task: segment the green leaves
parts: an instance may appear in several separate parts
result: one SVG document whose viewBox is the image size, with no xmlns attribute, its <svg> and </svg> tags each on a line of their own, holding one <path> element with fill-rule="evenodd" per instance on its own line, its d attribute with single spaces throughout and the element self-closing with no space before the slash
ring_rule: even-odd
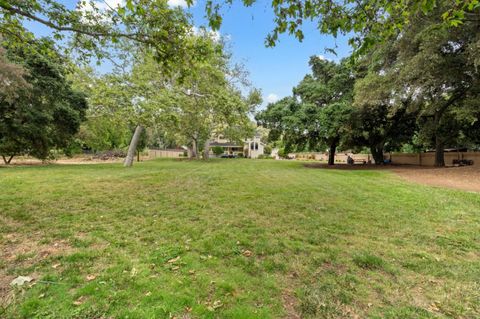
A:
<svg viewBox="0 0 480 319">
<path fill-rule="evenodd" d="M 39 53 L 41 49 L 33 46 L 27 49 L 13 45 L 9 46 L 7 40 L 8 55 L 11 60 L 22 63 L 23 69 L 20 74 L 23 82 L 22 86 L 16 85 L 15 97 L 9 98 L 1 97 L 0 102 L 0 155 L 9 156 L 27 154 L 42 159 L 48 158 L 52 149 L 62 150 L 68 147 L 84 118 L 87 107 L 85 96 L 74 90 L 66 79 L 67 70 L 65 60 L 56 53 L 52 43 L 45 41 L 41 42 L 48 50 L 51 55 L 47 57 Z M 11 67 L 7 70 L 0 64 L 1 71 L 15 71 Z M 2 91 L 1 95 L 7 93 Z"/>
<path fill-rule="evenodd" d="M 274 29 L 265 37 L 265 46 L 276 46 L 280 34 L 287 33 L 302 41 L 304 37 L 302 26 L 304 20 L 311 20 L 316 23 L 320 32 L 336 37 L 340 34 L 347 34 L 353 31 L 355 35 L 350 39 L 350 43 L 360 56 L 374 45 L 382 42 L 397 34 L 410 24 L 413 17 L 419 14 L 429 15 L 440 5 L 448 5 L 444 13 L 445 26 L 458 26 L 464 22 L 466 13 L 471 14 L 480 7 L 479 0 L 421 0 L 417 1 L 395 0 L 383 0 L 379 1 L 365 0 L 321 1 L 271 0 L 271 6 L 274 16 Z M 206 4 L 206 14 L 209 19 L 211 27 L 219 28 L 221 21 L 220 13 L 221 4 L 231 5 L 231 0 L 217 1 L 209 0 Z M 242 0 L 244 6 L 250 6 L 260 2 L 253 0 Z"/>
<path fill-rule="evenodd" d="M 157 55 L 156 59 L 166 66 L 174 65 L 185 57 L 184 39 L 191 28 L 190 20 L 182 10 L 170 8 L 166 1 L 139 1 L 127 0 L 124 5 L 112 7 L 106 3 L 95 1 L 79 1 L 74 8 L 66 7 L 60 0 L 40 0 L 12 1 L 0 0 L 0 15 L 5 18 L 1 20 L 1 29 L 9 31 L 4 34 L 16 40 L 18 46 L 26 46 L 30 44 L 24 37 L 26 33 L 23 29 L 22 23 L 26 19 L 30 20 L 37 24 L 41 24 L 53 31 L 51 38 L 65 51 L 74 51 L 81 61 L 89 62 L 91 58 L 95 56 L 99 60 L 122 54 L 126 43 L 141 48 L 154 51 Z M 71 35 L 73 42 L 65 43 L 65 37 Z M 220 15 L 217 24 L 221 23 Z"/>
<path fill-rule="evenodd" d="M 422 13 L 427 14 L 432 11 L 434 7 L 436 4 L 436 0 L 423 0 L 421 4 Z"/>
<path fill-rule="evenodd" d="M 132 0 L 127 0 L 126 3 L 126 8 L 127 8 L 132 12 L 134 12 L 135 8 Z"/>
<path fill-rule="evenodd" d="M 268 105 L 266 110 L 259 113 L 256 118 L 262 125 L 271 130 L 269 135 L 270 141 L 282 140 L 289 150 L 321 150 L 325 145 L 338 142 L 345 138 L 346 125 L 350 119 L 353 81 L 350 75 L 351 70 L 347 66 L 345 62 L 339 64 L 327 60 L 322 57 L 312 56 L 309 63 L 312 69 L 312 75 L 307 75 L 293 90 L 294 97 L 289 97 Z"/>
</svg>

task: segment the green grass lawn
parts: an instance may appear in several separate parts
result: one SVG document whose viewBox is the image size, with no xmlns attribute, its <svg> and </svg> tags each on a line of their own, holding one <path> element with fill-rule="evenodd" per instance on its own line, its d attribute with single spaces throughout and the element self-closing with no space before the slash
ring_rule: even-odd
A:
<svg viewBox="0 0 480 319">
<path fill-rule="evenodd" d="M 216 160 L 209 162 L 159 160 L 137 164 L 132 169 L 124 169 L 120 164 L 76 165 L 0 168 L 0 250 L 1 318 L 341 318 L 480 318 L 480 194 L 408 184 L 387 171 L 353 171 L 304 168 L 301 162 L 258 160 Z M 34 283 L 7 292 L 5 286 L 18 275 L 28 275 L 35 278 Z"/>
</svg>

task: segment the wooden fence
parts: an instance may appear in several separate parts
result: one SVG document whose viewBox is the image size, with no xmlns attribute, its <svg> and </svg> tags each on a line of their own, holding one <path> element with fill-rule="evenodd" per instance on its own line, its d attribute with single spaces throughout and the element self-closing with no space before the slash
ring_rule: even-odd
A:
<svg viewBox="0 0 480 319">
<path fill-rule="evenodd" d="M 149 159 L 162 158 L 176 158 L 183 157 L 185 151 L 182 149 L 166 149 L 162 150 L 156 149 L 149 149 L 148 152 L 149 156 L 148 154 Z"/>
<path fill-rule="evenodd" d="M 328 162 L 328 153 L 311 152 L 313 153 L 292 153 L 288 154 L 289 158 L 292 158 L 300 160 L 315 160 L 324 162 Z M 373 157 L 369 154 L 351 154 L 352 158 L 357 161 L 365 161 L 367 164 L 369 161 L 374 162 Z M 337 153 L 335 156 L 335 163 L 347 163 L 347 159 L 348 155 L 343 153 Z"/>
<path fill-rule="evenodd" d="M 391 155 L 387 154 L 385 156 L 387 159 L 391 157 L 392 163 L 397 164 L 404 164 L 424 166 L 434 166 L 435 158 L 435 152 L 429 152 L 427 153 L 392 153 Z M 453 160 L 473 160 L 473 166 L 480 167 L 480 152 L 446 152 L 444 155 L 446 165 L 453 165 Z"/>
<path fill-rule="evenodd" d="M 393 164 L 408 165 L 430 166 L 434 166 L 435 158 L 435 152 L 429 152 L 427 153 L 388 153 L 384 155 L 384 159 L 391 159 Z M 448 166 L 453 165 L 453 160 L 473 160 L 473 166 L 480 167 L 480 152 L 447 152 L 444 154 L 445 158 L 445 162 Z M 313 152 L 311 153 L 291 153 L 287 155 L 291 158 L 294 158 L 300 160 L 315 160 L 324 162 L 328 161 L 328 153 L 319 153 Z M 350 154 L 355 161 L 362 161 L 374 163 L 373 157 L 369 154 Z M 347 163 L 347 154 L 341 153 L 337 153 L 335 156 L 335 163 Z"/>
</svg>

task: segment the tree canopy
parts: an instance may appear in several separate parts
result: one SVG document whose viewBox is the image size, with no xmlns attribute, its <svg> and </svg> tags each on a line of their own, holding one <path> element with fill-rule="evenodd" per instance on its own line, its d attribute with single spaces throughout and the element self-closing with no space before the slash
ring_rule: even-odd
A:
<svg viewBox="0 0 480 319">
<path fill-rule="evenodd" d="M 342 136 L 341 145 L 353 149 L 368 147 L 377 163 L 382 163 L 384 151 L 400 150 L 406 143 L 417 149 L 436 149 L 436 165 L 441 166 L 445 165 L 443 153 L 445 147 L 456 147 L 478 143 L 478 138 L 474 137 L 479 121 L 479 100 L 480 10 L 477 2 L 470 2 L 468 6 L 460 1 L 453 3 L 449 1 L 432 1 L 432 6 L 425 10 L 419 10 L 419 4 L 406 1 L 408 22 L 403 24 L 386 38 L 380 34 L 379 41 L 370 42 L 368 49 L 356 52 L 356 57 L 338 66 L 330 62 L 312 63 L 312 75 L 308 75 L 293 91 L 294 97 L 284 99 L 272 105 L 258 115 L 259 122 L 272 129 L 271 138 L 282 139 L 289 150 L 318 150 L 319 141 L 331 145 L 330 155 Z M 382 17 L 389 23 L 396 23 L 396 15 Z M 458 21 L 447 23 L 450 14 L 459 15 Z M 386 4 L 382 2 L 368 3 L 373 7 Z M 368 30 L 368 35 L 379 35 L 373 30 Z M 398 2 L 392 1 L 388 6 Z"/>
<path fill-rule="evenodd" d="M 36 54 L 31 50 L 22 50 L 20 46 L 7 47 L 6 55 L 11 62 L 4 62 L 8 69 L 16 71 L 16 79 L 12 83 L 17 82 L 14 96 L 3 90 L 0 99 L 0 152 L 5 162 L 9 163 L 14 156 L 18 155 L 29 154 L 41 159 L 46 159 L 51 155 L 50 150 L 59 149 L 67 150 L 83 119 L 87 108 L 87 104 L 83 93 L 74 90 L 66 79 L 66 62 L 59 56 L 46 58 L 42 55 Z M 45 40 L 44 46 L 49 46 L 54 53 L 52 45 Z M 22 90 L 17 86 L 21 84 Z"/>
<path fill-rule="evenodd" d="M 184 38 L 191 32 L 191 24 L 183 9 L 170 7 L 166 1 L 140 1 L 128 0 L 114 7 L 105 2 L 82 0 L 72 7 L 64 5 L 61 1 L 51 0 L 0 0 L 0 14 L 2 18 L 0 25 L 0 33 L 14 37 L 17 45 L 29 45 L 37 41 L 32 33 L 26 32 L 24 25 L 25 20 L 41 24 L 50 29 L 52 34 L 49 38 L 68 51 L 73 49 L 79 58 L 88 60 L 93 56 L 101 60 L 112 55 L 118 45 L 125 41 L 130 41 L 141 47 L 147 48 L 152 51 L 157 62 L 167 65 L 181 63 L 188 48 L 185 44 Z M 37 49 L 44 53 L 48 53 L 49 47 L 41 47 L 37 45 Z"/>
<path fill-rule="evenodd" d="M 427 16 L 433 11 L 442 8 L 441 14 L 442 24 L 447 27 L 451 26 L 455 27 L 476 18 L 473 13 L 480 8 L 480 2 L 476 0 L 464 0 L 448 1 L 449 5 L 443 6 L 446 2 L 442 0 L 424 0 L 420 1 L 398 0 L 343 0 L 339 1 L 291 0 L 278 1 L 272 0 L 271 5 L 274 15 L 275 28 L 266 36 L 266 45 L 273 46 L 277 43 L 280 34 L 287 33 L 301 41 L 304 37 L 303 26 L 307 20 L 315 22 L 319 31 L 325 34 L 330 34 L 336 37 L 340 34 L 346 34 L 351 35 L 349 43 L 356 50 L 356 54 L 362 54 L 374 44 L 384 41 L 404 30 L 404 28 L 410 25 L 414 17 Z M 218 28 L 222 22 L 222 6 L 233 4 L 233 0 L 207 0 L 205 6 L 211 27 Z M 241 0 L 245 6 L 251 6 L 259 1 L 253 0 Z M 186 1 L 190 4 L 194 1 Z"/>
<path fill-rule="evenodd" d="M 329 164 L 333 164 L 336 148 L 340 144 L 346 133 L 352 110 L 351 106 L 353 93 L 354 76 L 346 61 L 337 63 L 314 56 L 309 61 L 313 74 L 308 74 L 293 90 L 293 96 L 268 105 L 267 109 L 258 114 L 256 118 L 260 124 L 270 129 L 270 139 L 282 139 L 287 150 L 319 150 L 328 145 L 330 151 Z"/>
</svg>

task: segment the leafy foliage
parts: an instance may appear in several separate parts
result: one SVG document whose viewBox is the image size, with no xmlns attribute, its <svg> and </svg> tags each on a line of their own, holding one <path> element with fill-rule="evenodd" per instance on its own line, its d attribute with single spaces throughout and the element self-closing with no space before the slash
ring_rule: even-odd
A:
<svg viewBox="0 0 480 319">
<path fill-rule="evenodd" d="M 49 152 L 53 149 L 67 149 L 73 137 L 77 132 L 81 122 L 84 118 L 87 105 L 84 95 L 77 91 L 73 90 L 69 82 L 65 79 L 66 67 L 66 62 L 58 56 L 47 59 L 42 55 L 13 46 L 13 48 L 7 47 L 7 54 L 11 60 L 21 65 L 25 72 L 22 77 L 28 85 L 23 90 L 17 91 L 15 97 L 8 99 L 3 98 L 0 102 L 0 155 L 11 158 L 16 155 L 28 154 L 41 159 L 49 158 Z M 43 45 L 50 48 L 53 53 L 53 46 L 46 40 Z"/>
<path fill-rule="evenodd" d="M 283 139 L 287 151 L 296 150 L 318 150 L 327 145 L 333 153 L 341 140 L 345 138 L 351 113 L 351 103 L 354 78 L 345 61 L 339 64 L 316 57 L 311 57 L 310 62 L 312 74 L 306 76 L 293 90 L 294 96 L 283 99 L 275 103 L 268 105 L 266 110 L 256 116 L 260 124 L 270 129 L 270 140 Z"/>
<path fill-rule="evenodd" d="M 480 2 L 476 0 L 460 0 L 454 1 L 432 0 L 415 1 L 403 0 L 381 0 L 377 1 L 365 0 L 322 1 L 308 0 L 303 1 L 289 0 L 283 1 L 271 0 L 271 6 L 273 10 L 275 27 L 266 38 L 266 45 L 273 46 L 277 43 L 280 34 L 287 33 L 301 41 L 305 37 L 302 28 L 305 21 L 314 21 L 321 33 L 330 34 L 336 37 L 341 34 L 354 34 L 350 39 L 350 43 L 356 50 L 356 54 L 360 55 L 364 53 L 374 45 L 395 36 L 411 24 L 414 17 L 422 18 L 441 7 L 442 26 L 453 27 L 459 26 L 471 19 L 470 14 L 480 8 Z M 220 1 L 208 0 L 205 5 L 211 28 L 218 28 L 222 21 L 222 4 L 232 5 L 233 0 L 226 0 Z M 259 1 L 253 0 L 242 0 L 244 6 L 251 6 Z M 449 2 L 448 6 L 441 5 Z"/>
<path fill-rule="evenodd" d="M 212 146 L 212 152 L 217 156 L 222 155 L 224 153 L 224 149 L 222 147 L 218 146 L 214 146 L 213 148 Z"/>
<path fill-rule="evenodd" d="M 459 142 L 468 144 L 464 137 L 469 135 L 468 131 L 478 120 L 478 102 L 480 74 L 478 70 L 478 57 L 480 53 L 478 31 L 478 19 L 480 19 L 480 10 L 473 11 L 461 26 L 454 28 L 446 29 L 441 13 L 451 7 L 447 1 L 439 1 L 427 16 L 415 16 L 401 36 L 379 45 L 358 64 L 360 70 L 368 70 L 356 84 L 355 97 L 355 104 L 361 114 L 357 117 L 365 122 L 358 125 L 372 150 L 376 148 L 380 152 L 385 144 L 394 148 L 412 138 L 415 132 L 416 142 L 426 148 L 436 148 L 437 154 L 436 163 L 440 166 L 444 165 L 443 150 L 446 145 L 456 147 Z"/>
<path fill-rule="evenodd" d="M 142 1 L 128 0 L 114 7 L 105 2 L 83 0 L 78 2 L 74 8 L 69 8 L 60 1 L 52 0 L 0 0 L 0 12 L 2 19 L 0 26 L 0 31 L 17 39 L 16 45 L 28 48 L 33 43 L 38 42 L 31 33 L 25 31 L 22 24 L 27 20 L 44 25 L 52 31 L 51 39 L 68 51 L 73 48 L 80 58 L 88 61 L 93 55 L 99 59 L 111 57 L 113 51 L 118 47 L 122 52 L 122 43 L 131 42 L 138 46 L 150 49 L 154 54 L 156 61 L 166 66 L 181 64 L 188 50 L 184 38 L 191 30 L 189 21 L 182 9 L 169 7 L 166 1 Z M 50 47 L 39 47 L 36 49 L 45 55 L 49 55 Z M 65 42 L 71 42 L 69 47 L 64 46 Z"/>
</svg>

